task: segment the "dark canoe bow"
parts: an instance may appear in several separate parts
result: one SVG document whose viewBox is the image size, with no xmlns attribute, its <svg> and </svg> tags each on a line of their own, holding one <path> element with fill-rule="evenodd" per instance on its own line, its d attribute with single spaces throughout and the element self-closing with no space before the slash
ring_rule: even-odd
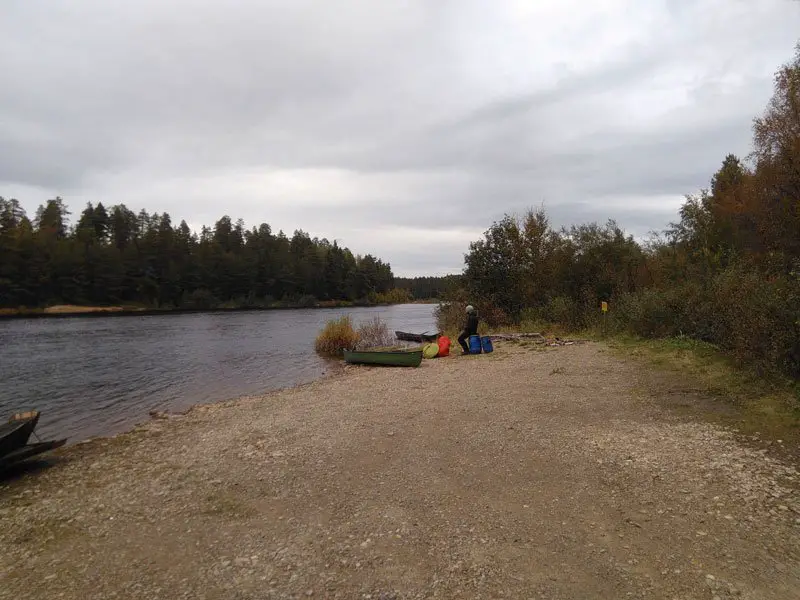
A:
<svg viewBox="0 0 800 600">
<path fill-rule="evenodd" d="M 0 467 L 4 467 L 62 446 L 66 443 L 66 439 L 32 443 L 28 443 L 29 439 L 38 423 L 40 416 L 38 410 L 16 414 L 6 423 L 0 425 Z"/>
<path fill-rule="evenodd" d="M 419 334 L 405 332 L 399 331 L 395 331 L 395 335 L 398 340 L 418 343 L 431 342 L 436 342 L 442 334 L 441 332 L 430 334 L 425 333 Z"/>
<path fill-rule="evenodd" d="M 39 411 L 33 411 L 26 413 L 20 413 L 11 417 L 8 422 L 0 425 L 0 458 L 25 446 L 39 421 L 40 415 Z"/>
</svg>

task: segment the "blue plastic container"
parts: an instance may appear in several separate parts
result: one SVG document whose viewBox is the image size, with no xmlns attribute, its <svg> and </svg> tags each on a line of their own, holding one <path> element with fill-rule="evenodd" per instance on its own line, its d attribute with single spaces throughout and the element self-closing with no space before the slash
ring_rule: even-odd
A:
<svg viewBox="0 0 800 600">
<path fill-rule="evenodd" d="M 491 339 L 487 336 L 481 337 L 482 353 L 489 353 L 493 352 L 493 345 Z"/>
<path fill-rule="evenodd" d="M 470 354 L 480 354 L 482 350 L 481 345 L 481 341 L 480 336 L 476 335 L 469 336 L 469 348 Z"/>
</svg>

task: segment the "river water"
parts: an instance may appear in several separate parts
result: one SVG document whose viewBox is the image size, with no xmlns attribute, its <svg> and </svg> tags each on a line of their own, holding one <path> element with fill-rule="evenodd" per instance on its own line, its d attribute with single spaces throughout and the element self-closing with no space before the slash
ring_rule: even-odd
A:
<svg viewBox="0 0 800 600">
<path fill-rule="evenodd" d="M 397 305 L 388 307 L 289 310 L 135 316 L 28 319 L 0 321 L 0 420 L 17 411 L 37 409 L 43 412 L 36 433 L 44 439 L 68 437 L 70 443 L 96 436 L 122 432 L 147 419 L 150 410 L 182 411 L 193 405 L 263 393 L 320 378 L 333 365 L 314 354 L 314 338 L 327 320 L 349 313 L 357 323 L 379 315 L 391 328 L 414 332 L 435 331 L 434 305 Z"/>
</svg>

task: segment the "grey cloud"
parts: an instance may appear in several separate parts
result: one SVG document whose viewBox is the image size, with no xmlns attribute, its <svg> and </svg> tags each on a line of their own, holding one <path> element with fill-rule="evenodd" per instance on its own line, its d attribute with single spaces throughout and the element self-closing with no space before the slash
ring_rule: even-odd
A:
<svg viewBox="0 0 800 600">
<path fill-rule="evenodd" d="M 483 229 L 504 212 L 545 202 L 555 220 L 566 222 L 612 218 L 635 231 L 662 227 L 670 211 L 653 206 L 658 197 L 680 197 L 705 185 L 727 152 L 747 153 L 751 118 L 761 111 L 770 93 L 772 72 L 790 57 L 800 22 L 798 4 L 775 0 L 677 0 L 649 5 L 622 1 L 601 24 L 587 22 L 570 32 L 597 42 L 598 54 L 574 54 L 585 40 L 564 35 L 559 47 L 530 48 L 552 28 L 581 21 L 581 13 L 564 14 L 562 22 L 523 21 L 513 3 L 342 0 L 334 8 L 309 0 L 243 0 L 227 7 L 210 0 L 141 1 L 110 6 L 101 0 L 80 0 L 55 4 L 41 0 L 6 0 L 0 10 L 0 187 L 37 186 L 81 201 L 126 202 L 202 224 L 226 212 L 251 224 L 272 220 L 332 237 L 353 225 Z M 208 177 L 230 181 L 232 190 L 245 172 L 307 169 L 310 185 L 301 198 L 263 187 L 226 195 L 223 182 L 208 188 Z M 641 90 L 666 90 L 677 107 L 634 126 L 615 105 Z M 463 248 L 447 246 L 447 259 L 436 257 L 436 235 L 429 245 L 405 254 L 396 268 L 428 270 L 461 263 Z M 315 169 L 333 169 L 351 178 L 353 201 L 326 201 L 326 184 L 316 179 Z M 537 4 L 548 18 L 559 18 L 558 5 Z M 637 10 L 633 26 L 620 15 L 622 6 Z M 315 194 L 322 199 L 311 211 L 302 200 Z M 377 239 L 374 253 L 397 252 Z M 616 49 L 608 50 L 617 27 L 620 32 Z M 612 212 L 603 207 L 606 198 L 615 198 Z M 161 185 L 175 178 L 183 187 Z M 20 198 L 30 206 L 44 200 Z"/>
</svg>

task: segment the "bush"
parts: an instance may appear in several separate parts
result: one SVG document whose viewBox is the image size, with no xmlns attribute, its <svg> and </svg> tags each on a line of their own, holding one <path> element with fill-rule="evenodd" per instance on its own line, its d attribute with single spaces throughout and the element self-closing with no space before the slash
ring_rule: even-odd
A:
<svg viewBox="0 0 800 600">
<path fill-rule="evenodd" d="M 800 371 L 800 325 L 796 316 L 800 313 L 800 284 L 787 277 L 768 278 L 743 266 L 732 266 L 716 275 L 705 285 L 692 281 L 666 288 L 649 288 L 624 296 L 612 306 L 611 319 L 614 328 L 650 338 L 660 338 L 686 336 L 716 345 L 727 351 L 736 359 L 762 373 L 781 372 L 796 376 Z"/>
<path fill-rule="evenodd" d="M 440 302 L 434 311 L 434 316 L 439 330 L 445 333 L 452 334 L 459 332 L 463 326 L 465 319 L 465 311 L 466 303 L 451 301 L 453 302 Z"/>
<path fill-rule="evenodd" d="M 683 333 L 681 326 L 685 309 L 685 300 L 680 290 L 673 288 L 664 290 L 658 289 L 646 289 L 634 294 L 624 295 L 610 307 L 610 318 L 615 328 L 628 330 L 645 338 L 674 337 Z"/>
<path fill-rule="evenodd" d="M 785 372 L 797 377 L 799 369 L 797 351 L 800 346 L 800 334 L 797 323 L 800 306 L 797 284 L 786 277 L 775 277 L 767 279 L 758 273 L 737 268 L 730 268 L 714 278 L 711 290 L 715 321 L 714 342 L 731 352 L 739 361 L 752 363 L 760 372 Z"/>
<path fill-rule="evenodd" d="M 323 329 L 315 340 L 315 348 L 316 352 L 324 356 L 335 357 L 342 357 L 345 350 L 353 350 L 358 345 L 359 337 L 353 326 L 351 317 L 348 314 L 337 319 L 328 321 Z"/>
<path fill-rule="evenodd" d="M 357 348 L 362 349 L 391 346 L 394 342 L 394 335 L 390 332 L 386 323 L 382 321 L 379 317 L 375 316 L 370 320 L 363 323 L 358 327 L 357 333 L 358 339 Z"/>
</svg>

